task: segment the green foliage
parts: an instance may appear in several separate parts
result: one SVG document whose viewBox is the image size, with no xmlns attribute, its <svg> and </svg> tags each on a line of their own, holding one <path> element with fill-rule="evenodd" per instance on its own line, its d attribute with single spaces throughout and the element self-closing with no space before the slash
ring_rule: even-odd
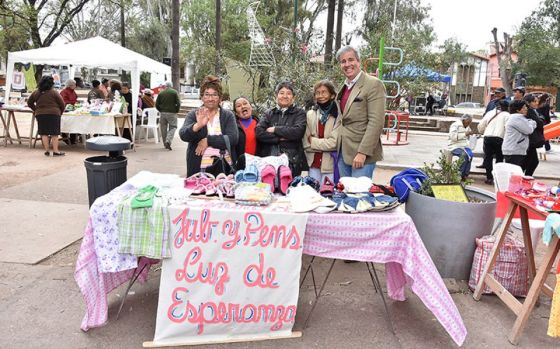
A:
<svg viewBox="0 0 560 349">
<path fill-rule="evenodd" d="M 455 160 L 449 160 L 445 153 L 441 150 L 440 156 L 437 162 L 437 168 L 435 163 L 428 164 L 424 163 L 423 172 L 427 175 L 428 179 L 424 181 L 420 190 L 419 193 L 429 196 L 433 196 L 433 192 L 431 186 L 433 184 L 459 184 L 463 185 L 460 168 L 464 161 L 462 157 Z"/>
<path fill-rule="evenodd" d="M 560 3 L 556 0 L 545 0 L 540 3 L 538 8 L 531 13 L 523 22 L 516 37 L 517 41 L 518 63 L 513 67 L 514 71 L 521 71 L 528 74 L 528 85 L 549 85 L 560 86 Z"/>
</svg>

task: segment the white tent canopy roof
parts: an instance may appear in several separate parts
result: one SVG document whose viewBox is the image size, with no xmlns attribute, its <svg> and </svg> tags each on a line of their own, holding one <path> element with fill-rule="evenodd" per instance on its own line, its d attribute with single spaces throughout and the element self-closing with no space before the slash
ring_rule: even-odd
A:
<svg viewBox="0 0 560 349">
<path fill-rule="evenodd" d="M 71 65 L 80 67 L 122 69 L 131 71 L 137 69 L 141 72 L 148 72 L 162 74 L 166 74 L 170 79 L 171 71 L 170 67 L 98 36 L 84 40 L 72 42 L 62 45 L 9 53 L 9 58 L 12 62 L 41 64 L 54 65 Z"/>
</svg>

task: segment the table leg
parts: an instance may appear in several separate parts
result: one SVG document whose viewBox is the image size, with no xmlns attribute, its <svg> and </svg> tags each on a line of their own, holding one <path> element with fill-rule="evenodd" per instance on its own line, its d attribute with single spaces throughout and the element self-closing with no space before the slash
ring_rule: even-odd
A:
<svg viewBox="0 0 560 349">
<path fill-rule="evenodd" d="M 145 263 L 139 272 L 137 267 L 133 273 L 132 277 L 126 290 L 123 296 L 117 313 L 116 317 L 117 321 L 121 312 L 126 298 L 130 289 L 135 282 L 142 273 L 144 269 L 148 266 L 148 263 Z"/>
<path fill-rule="evenodd" d="M 12 138 L 10 134 L 10 130 L 11 116 L 10 114 L 14 112 L 11 111 L 7 111 L 7 121 L 4 134 L 5 145 L 7 146 L 7 143 L 9 140 L 10 144 L 13 144 L 13 142 Z"/>
<path fill-rule="evenodd" d="M 13 123 L 16 134 L 17 139 L 19 144 L 22 144 L 21 139 L 19 132 L 15 115 L 15 112 L 10 112 L 10 115 L 13 120 Z"/>
<path fill-rule="evenodd" d="M 0 118 L 2 122 L 4 130 L 3 134 L 3 138 L 4 146 L 7 147 L 7 134 L 8 126 L 5 119 L 2 111 L 0 111 Z"/>
<path fill-rule="evenodd" d="M 488 260 L 484 268 L 476 288 L 474 292 L 473 297 L 476 301 L 480 300 L 485 283 L 485 279 L 488 273 L 492 271 L 500 251 L 500 249 L 504 241 L 515 212 L 518 206 L 518 205 L 512 202 L 509 207 L 508 211 L 497 234 L 496 239 Z"/>
<path fill-rule="evenodd" d="M 519 206 L 523 236 L 528 260 L 529 282 L 530 286 L 536 273 L 536 268 L 533 249 L 532 244 L 532 240 L 529 223 L 528 217 L 528 213 L 526 208 Z"/>
<path fill-rule="evenodd" d="M 544 284 L 557 255 L 560 247 L 560 239 L 555 235 L 543 259 L 543 262 L 540 266 L 531 285 L 524 303 L 523 303 L 521 312 L 517 318 L 511 331 L 508 339 L 512 344 L 516 345 L 532 311 Z"/>
<path fill-rule="evenodd" d="M 366 265 L 374 286 L 376 293 L 379 293 L 383 302 L 385 313 L 386 320 L 388 324 L 390 331 L 395 335 L 396 335 L 392 323 L 389 311 L 382 289 L 381 284 L 378 277 L 374 266 L 372 262 L 366 262 Z"/>
<path fill-rule="evenodd" d="M 325 286 L 331 273 L 333 268 L 336 261 L 336 259 L 333 259 L 331 265 L 323 282 L 321 286 L 311 309 L 304 323 L 303 328 L 304 329 L 306 329 L 311 316 L 316 306 Z"/>
</svg>

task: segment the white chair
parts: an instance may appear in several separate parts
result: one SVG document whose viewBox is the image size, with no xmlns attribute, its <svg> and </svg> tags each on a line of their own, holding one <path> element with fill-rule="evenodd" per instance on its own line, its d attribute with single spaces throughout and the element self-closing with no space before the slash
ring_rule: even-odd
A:
<svg viewBox="0 0 560 349">
<path fill-rule="evenodd" d="M 495 163 L 492 173 L 494 178 L 494 184 L 496 192 L 503 192 L 508 190 L 510 175 L 524 175 L 523 171 L 520 166 L 507 163 Z M 535 250 L 538 242 L 543 233 L 545 220 L 529 219 L 529 224 L 531 236 L 533 250 Z M 514 218 L 510 226 L 510 231 L 521 234 L 522 230 L 521 220 Z"/>
<path fill-rule="evenodd" d="M 145 139 L 148 143 L 149 132 L 150 128 L 153 131 L 155 143 L 159 143 L 159 139 L 160 125 L 159 127 L 160 112 L 155 108 L 147 108 L 143 110 L 141 118 L 141 124 L 138 126 L 145 131 Z M 146 121 L 146 123 L 143 122 Z"/>
</svg>

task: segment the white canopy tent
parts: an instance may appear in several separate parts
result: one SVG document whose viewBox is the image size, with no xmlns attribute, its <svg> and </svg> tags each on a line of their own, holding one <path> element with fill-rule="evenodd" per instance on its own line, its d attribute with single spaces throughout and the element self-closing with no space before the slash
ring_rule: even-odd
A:
<svg viewBox="0 0 560 349">
<path fill-rule="evenodd" d="M 12 77 L 15 63 L 27 63 L 53 65 L 69 65 L 71 73 L 77 67 L 123 69 L 131 72 L 131 82 L 132 98 L 133 127 L 136 127 L 138 96 L 140 85 L 140 72 L 148 72 L 152 74 L 152 84 L 156 77 L 160 77 L 158 83 L 162 83 L 171 77 L 171 68 L 168 66 L 100 37 L 94 37 L 88 39 L 72 42 L 62 45 L 8 53 L 8 59 L 7 63 L 5 97 L 10 95 Z"/>
</svg>

